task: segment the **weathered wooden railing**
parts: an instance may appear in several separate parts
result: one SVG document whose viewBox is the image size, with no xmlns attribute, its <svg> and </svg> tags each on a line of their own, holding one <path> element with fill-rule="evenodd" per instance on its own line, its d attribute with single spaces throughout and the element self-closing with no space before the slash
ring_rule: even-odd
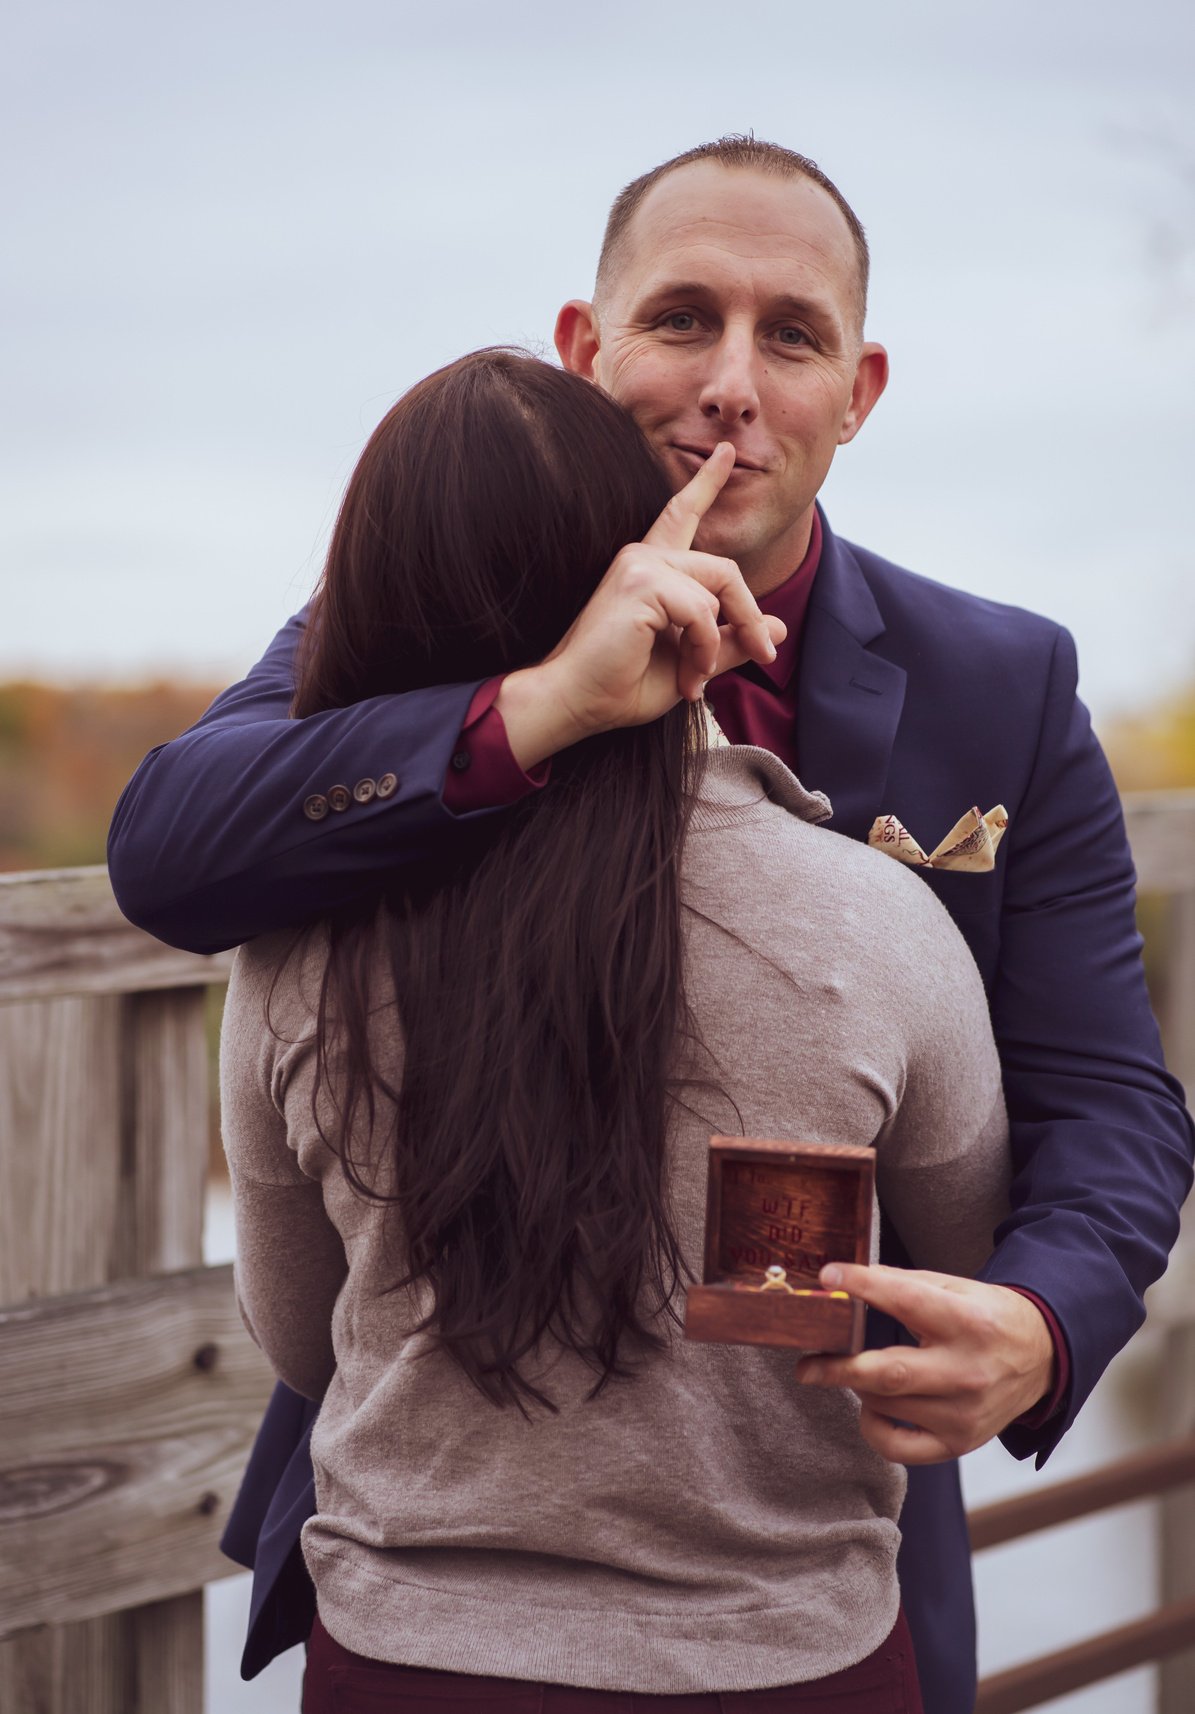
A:
<svg viewBox="0 0 1195 1714">
<path fill-rule="evenodd" d="M 202 1268 L 203 1208 L 209 1146 L 209 1071 L 204 1024 L 206 988 L 226 979 L 230 961 L 174 953 L 122 922 L 102 869 L 0 878 L 0 1602 L 0 1709 L 5 1714 L 201 1714 L 203 1703 L 203 1585 L 233 1569 L 218 1552 L 218 1537 L 271 1383 L 266 1364 L 241 1328 L 228 1268 Z"/>
<path fill-rule="evenodd" d="M 1048 1655 L 989 1676 L 980 1685 L 976 1714 L 1015 1714 L 1152 1661 L 1165 1660 L 1167 1670 L 1182 1664 L 1167 1657 L 1195 1648 L 1195 1593 L 1167 1601 L 1157 1612 Z M 969 1516 L 972 1549 L 978 1552 L 1121 1505 L 1158 1496 L 1195 1481 L 1195 1433 L 1182 1439 L 1130 1456 L 1100 1470 L 973 1510 Z M 1190 1714 L 1191 1701 L 1163 1683 L 1159 1708 L 1162 1714 Z"/>
<path fill-rule="evenodd" d="M 202 1714 L 202 1586 L 232 1570 L 216 1546 L 271 1380 L 264 1362 L 239 1325 L 228 1267 L 200 1266 L 211 1095 L 204 1025 L 205 989 L 226 979 L 230 960 L 173 953 L 122 922 L 101 869 L 0 877 L 0 1707 L 2 1714 Z M 1195 1648 L 1195 1492 L 1169 1501 L 1163 1523 L 1163 1612 L 1151 1619 L 986 1680 L 980 1699 L 982 1714 L 1009 1714 L 1163 1654 L 1162 1714 L 1187 1714 L 1195 1705 Z M 977 1548 L 1190 1481 L 1195 1464 L 1195 1321 L 1179 1317 L 1170 1334 L 1170 1447 L 972 1514 Z M 1126 804 L 1143 890 L 1166 895 L 1166 981 L 1157 998 L 1173 1068 L 1195 1085 L 1195 792 L 1144 796 Z"/>
</svg>

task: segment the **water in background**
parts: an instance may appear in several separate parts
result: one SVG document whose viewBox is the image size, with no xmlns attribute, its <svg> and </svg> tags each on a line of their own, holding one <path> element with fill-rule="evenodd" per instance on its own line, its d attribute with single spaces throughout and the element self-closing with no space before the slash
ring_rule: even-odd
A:
<svg viewBox="0 0 1195 1714">
<path fill-rule="evenodd" d="M 1158 1604 L 1156 1565 L 1157 1502 L 1150 1501 L 1070 1524 L 1039 1538 L 988 1551 L 975 1562 L 982 1674 L 1070 1644 L 1146 1614 Z M 1030 1461 L 1018 1465 L 995 1443 L 964 1460 L 964 1485 L 969 1505 L 977 1505 L 1088 1471 L 1160 1438 L 1156 1401 L 1161 1361 L 1161 1333 L 1147 1325 L 1108 1372 L 1073 1429 L 1039 1476 Z M 238 1675 L 247 1616 L 250 1578 L 239 1574 L 206 1590 L 207 1714 L 299 1714 L 302 1650 L 294 1649 L 248 1685 Z M 1152 1714 L 1156 1704 L 1156 1669 L 1146 1667 L 1044 1706 L 1053 1714 Z M 210 1264 L 230 1260 L 234 1249 L 228 1186 L 215 1183 L 208 1202 L 204 1257 Z"/>
</svg>

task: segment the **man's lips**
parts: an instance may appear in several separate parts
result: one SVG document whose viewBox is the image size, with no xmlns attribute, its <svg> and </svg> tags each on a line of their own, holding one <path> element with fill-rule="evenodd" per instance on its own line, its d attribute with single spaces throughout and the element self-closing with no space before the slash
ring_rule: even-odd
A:
<svg viewBox="0 0 1195 1714">
<path fill-rule="evenodd" d="M 709 458 L 715 447 L 702 447 L 694 443 L 671 442 L 671 449 L 686 457 L 695 470 Z M 738 471 L 760 473 L 766 468 L 762 465 L 740 454 L 736 451 L 736 458 L 731 475 Z"/>
</svg>

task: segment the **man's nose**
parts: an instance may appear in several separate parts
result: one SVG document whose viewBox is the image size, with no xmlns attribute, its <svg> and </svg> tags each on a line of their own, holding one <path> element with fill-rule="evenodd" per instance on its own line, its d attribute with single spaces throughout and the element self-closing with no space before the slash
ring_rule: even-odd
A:
<svg viewBox="0 0 1195 1714">
<path fill-rule="evenodd" d="M 700 393 L 699 404 L 703 415 L 726 426 L 753 420 L 758 415 L 759 405 L 756 372 L 757 355 L 753 338 L 745 335 L 737 335 L 728 330 L 711 353 L 709 368 Z"/>
</svg>

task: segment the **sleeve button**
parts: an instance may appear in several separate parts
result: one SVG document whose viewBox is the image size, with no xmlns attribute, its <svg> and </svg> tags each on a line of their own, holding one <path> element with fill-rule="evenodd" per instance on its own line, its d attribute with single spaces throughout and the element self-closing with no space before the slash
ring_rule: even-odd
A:
<svg viewBox="0 0 1195 1714">
<path fill-rule="evenodd" d="M 353 790 L 353 797 L 358 804 L 366 804 L 373 798 L 377 789 L 375 781 L 368 777 L 357 782 Z"/>
<path fill-rule="evenodd" d="M 451 758 L 451 766 L 457 773 L 463 773 L 471 767 L 471 754 L 466 750 L 462 749 L 454 753 Z"/>
<path fill-rule="evenodd" d="M 330 788 L 327 794 L 328 805 L 333 811 L 342 812 L 347 809 L 352 800 L 352 795 L 346 786 L 338 784 Z"/>
<path fill-rule="evenodd" d="M 376 796 L 380 799 L 386 799 L 393 795 L 397 788 L 399 783 L 397 776 L 392 772 L 386 772 L 378 780 L 376 786 Z"/>
<path fill-rule="evenodd" d="M 312 794 L 304 801 L 303 811 L 308 820 L 319 821 L 325 818 L 328 813 L 329 805 L 327 798 L 320 794 Z"/>
</svg>

